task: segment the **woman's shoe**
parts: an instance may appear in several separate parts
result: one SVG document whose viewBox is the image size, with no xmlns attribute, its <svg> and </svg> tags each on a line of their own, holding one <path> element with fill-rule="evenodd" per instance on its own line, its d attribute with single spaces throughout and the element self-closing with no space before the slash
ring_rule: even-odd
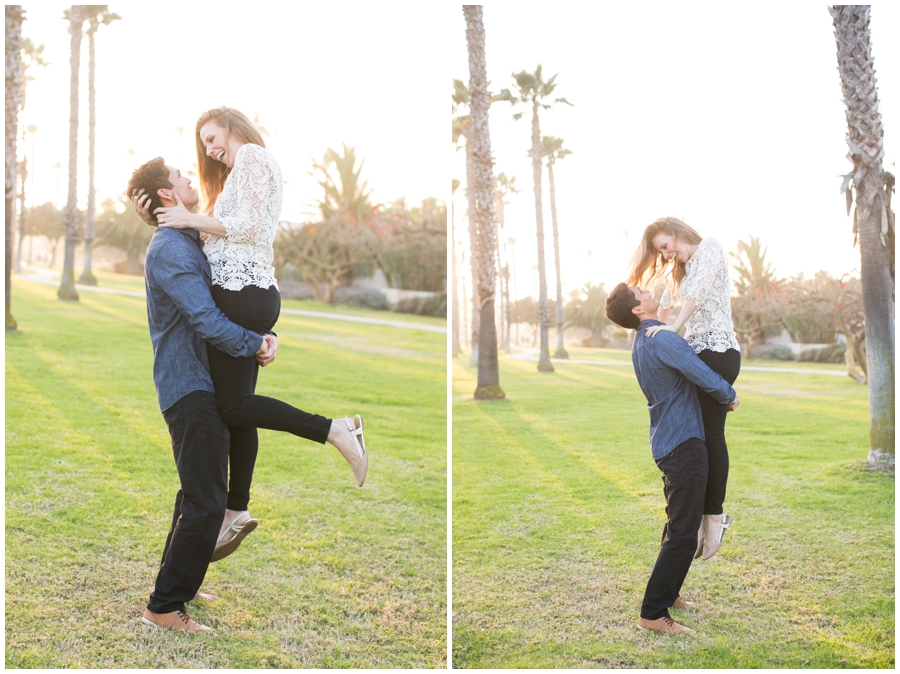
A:
<svg viewBox="0 0 900 674">
<path fill-rule="evenodd" d="M 368 459 L 363 433 L 363 421 L 361 415 L 355 415 L 355 419 L 345 418 L 344 420 L 352 437 L 353 445 L 353 450 L 348 450 L 338 447 L 339 451 L 349 463 L 357 480 L 359 487 L 363 486 L 367 475 Z"/>
<path fill-rule="evenodd" d="M 210 561 L 214 562 L 222 559 L 233 553 L 239 546 L 245 537 L 257 528 L 259 521 L 249 516 L 249 512 L 244 511 L 236 517 L 219 537 L 213 554 Z M 244 515 L 248 515 L 248 519 L 243 521 L 239 525 L 238 522 Z"/>
<path fill-rule="evenodd" d="M 700 558 L 703 554 L 705 535 L 707 524 L 708 515 L 703 515 L 698 533 L 698 545 L 694 556 L 694 560 Z"/>
<path fill-rule="evenodd" d="M 732 516 L 725 514 L 707 515 L 707 526 L 702 555 L 703 560 L 707 560 L 715 554 L 721 545 L 725 532 L 729 527 L 732 521 Z"/>
</svg>

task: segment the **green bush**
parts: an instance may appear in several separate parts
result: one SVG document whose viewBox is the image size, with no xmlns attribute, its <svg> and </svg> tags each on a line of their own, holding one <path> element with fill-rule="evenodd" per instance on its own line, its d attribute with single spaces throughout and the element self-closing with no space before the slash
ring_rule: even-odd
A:
<svg viewBox="0 0 900 674">
<path fill-rule="evenodd" d="M 846 343 L 839 343 L 816 349 L 808 349 L 801 352 L 797 359 L 798 361 L 809 362 L 834 363 L 841 363 L 845 362 Z"/>
<path fill-rule="evenodd" d="M 390 310 L 390 304 L 386 296 L 382 293 L 378 291 L 369 289 L 362 289 L 350 287 L 343 287 L 336 290 L 334 296 L 334 304 L 343 304 L 380 310 Z"/>
<path fill-rule="evenodd" d="M 623 340 L 627 338 L 627 332 L 623 329 L 614 329 L 610 334 L 610 338 L 614 340 Z"/>
<path fill-rule="evenodd" d="M 784 346 L 764 345 L 753 347 L 752 358 L 761 358 L 786 361 L 791 361 L 796 360 L 792 350 L 788 347 Z"/>
<path fill-rule="evenodd" d="M 441 317 L 446 317 L 447 313 L 447 293 L 443 293 L 425 297 L 411 297 L 400 300 L 394 308 L 394 312 Z"/>
</svg>

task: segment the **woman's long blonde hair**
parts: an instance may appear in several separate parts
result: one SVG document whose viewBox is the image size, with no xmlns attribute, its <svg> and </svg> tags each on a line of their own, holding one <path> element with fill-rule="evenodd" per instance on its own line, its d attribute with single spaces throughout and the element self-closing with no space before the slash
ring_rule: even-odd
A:
<svg viewBox="0 0 900 674">
<path fill-rule="evenodd" d="M 217 199 L 223 188 L 231 169 L 220 162 L 208 156 L 200 131 L 208 122 L 214 122 L 229 134 L 233 134 L 245 143 L 250 143 L 265 147 L 265 143 L 260 132 L 250 119 L 236 109 L 221 106 L 204 112 L 197 121 L 195 129 L 195 138 L 197 151 L 199 180 L 203 200 L 200 211 L 203 214 L 208 215 L 212 213 Z"/>
<path fill-rule="evenodd" d="M 650 287 L 656 281 L 666 276 L 669 269 L 674 293 L 676 293 L 686 272 L 684 262 L 665 259 L 653 246 L 653 239 L 660 233 L 671 235 L 681 242 L 696 245 L 702 241 L 702 235 L 678 218 L 672 217 L 663 217 L 654 221 L 643 232 L 641 242 L 632 259 L 628 279 L 628 285 Z"/>
</svg>

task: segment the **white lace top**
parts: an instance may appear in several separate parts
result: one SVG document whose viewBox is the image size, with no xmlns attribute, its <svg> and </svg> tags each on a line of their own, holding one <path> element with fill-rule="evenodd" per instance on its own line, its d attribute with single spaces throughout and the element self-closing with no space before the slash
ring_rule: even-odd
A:
<svg viewBox="0 0 900 674">
<path fill-rule="evenodd" d="M 733 327 L 730 300 L 729 266 L 727 256 L 721 244 L 716 239 L 706 238 L 701 241 L 692 258 L 686 262 L 686 273 L 680 285 L 679 294 L 682 299 L 693 298 L 696 305 L 695 312 L 687 319 L 685 337 L 689 345 L 699 354 L 703 349 L 721 353 L 729 349 L 740 350 Z M 666 288 L 660 302 L 661 309 L 670 309 L 673 304 L 673 295 L 671 286 Z"/>
<path fill-rule="evenodd" d="M 213 284 L 229 290 L 239 290 L 246 286 L 255 285 L 265 289 L 277 285 L 273 265 L 273 245 L 283 201 L 283 179 L 279 166 L 271 153 L 263 147 L 248 143 L 240 147 L 235 156 L 234 165 L 215 204 L 213 214 L 227 230 L 227 237 L 207 235 L 204 251 L 210 264 Z"/>
</svg>

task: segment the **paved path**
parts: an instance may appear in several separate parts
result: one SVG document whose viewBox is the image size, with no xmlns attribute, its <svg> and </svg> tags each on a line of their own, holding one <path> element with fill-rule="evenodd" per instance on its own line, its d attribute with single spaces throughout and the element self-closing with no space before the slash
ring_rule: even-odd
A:
<svg viewBox="0 0 900 674">
<path fill-rule="evenodd" d="M 802 369 L 801 368 L 746 366 L 741 365 L 741 371 L 777 372 L 782 373 L 813 374 L 820 375 L 845 377 L 849 376 L 846 371 Z M 568 360 L 557 359 L 556 362 L 591 365 L 602 365 L 623 366 L 632 367 L 632 362 L 585 360 L 570 359 Z M 505 355 L 506 358 L 538 362 L 538 349 L 529 349 L 521 353 Z"/>
<path fill-rule="evenodd" d="M 334 313 L 292 309 L 282 309 L 281 313 L 286 314 L 351 322 L 377 325 L 381 325 L 403 329 L 417 330 L 443 334 L 447 333 L 447 327 L 428 325 Z M 48 273 L 40 270 L 35 273 L 15 275 L 14 279 L 54 286 L 59 286 L 59 274 L 54 272 Z M 84 285 L 76 283 L 76 288 L 79 292 L 84 291 L 105 293 L 145 298 L 145 293 L 133 291 L 115 289 Z"/>
</svg>

